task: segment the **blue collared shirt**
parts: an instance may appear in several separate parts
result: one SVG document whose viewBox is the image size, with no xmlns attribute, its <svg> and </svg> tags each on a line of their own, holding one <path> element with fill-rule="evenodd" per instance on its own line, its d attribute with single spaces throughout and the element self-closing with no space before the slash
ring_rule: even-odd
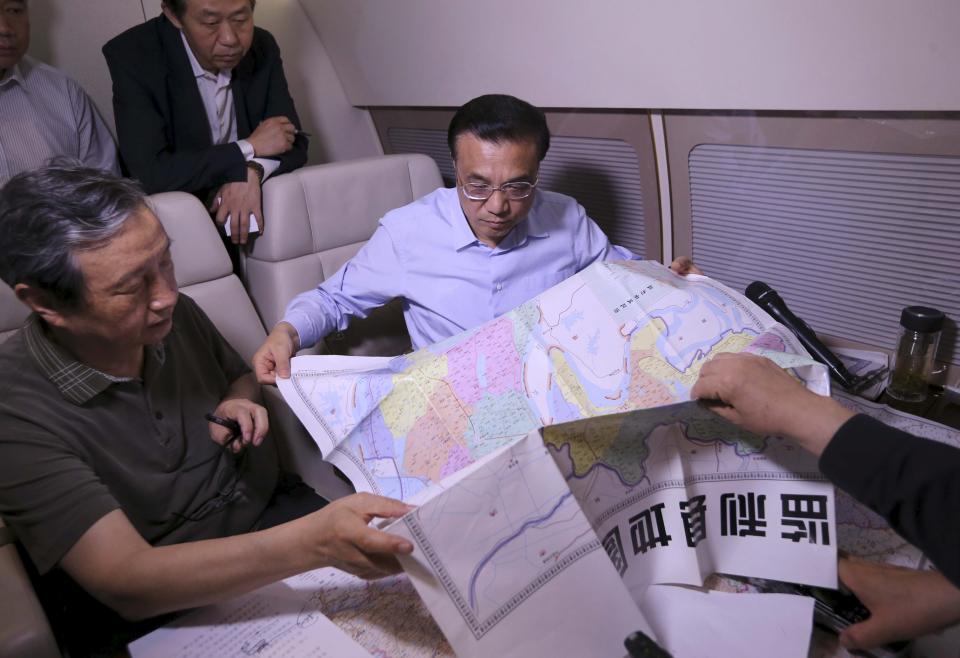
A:
<svg viewBox="0 0 960 658">
<path fill-rule="evenodd" d="M 415 350 L 496 318 L 598 260 L 636 259 L 629 250 L 612 244 L 574 199 L 557 193 L 537 191 L 529 215 L 494 248 L 479 242 L 466 221 L 455 188 L 442 188 L 383 216 L 373 236 L 357 255 L 315 289 L 296 296 L 288 306 L 283 319 L 297 329 L 303 348 L 312 345 L 332 331 L 345 329 L 352 315 L 364 317 L 368 311 L 397 297 L 402 298 L 405 320 Z"/>
</svg>

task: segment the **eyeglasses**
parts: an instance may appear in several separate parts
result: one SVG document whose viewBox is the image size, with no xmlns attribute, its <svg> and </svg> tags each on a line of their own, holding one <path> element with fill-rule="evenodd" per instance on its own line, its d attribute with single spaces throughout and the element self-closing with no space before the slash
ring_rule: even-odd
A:
<svg viewBox="0 0 960 658">
<path fill-rule="evenodd" d="M 474 201 L 486 201 L 492 196 L 494 192 L 499 191 L 509 200 L 521 200 L 530 196 L 538 183 L 538 178 L 533 183 L 522 181 L 505 183 L 499 186 L 494 186 L 484 183 L 477 183 L 469 182 L 461 185 L 461 189 L 467 198 Z"/>
</svg>

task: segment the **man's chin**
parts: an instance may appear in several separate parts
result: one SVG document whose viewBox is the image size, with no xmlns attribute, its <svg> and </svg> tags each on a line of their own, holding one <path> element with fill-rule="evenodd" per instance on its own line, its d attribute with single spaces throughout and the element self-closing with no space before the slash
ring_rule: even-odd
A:
<svg viewBox="0 0 960 658">
<path fill-rule="evenodd" d="M 510 233 L 516 225 L 515 223 L 508 223 L 510 224 L 496 225 L 490 225 L 488 231 L 491 237 L 495 237 L 498 239 L 502 239 Z"/>
<path fill-rule="evenodd" d="M 228 70 L 236 67 L 242 59 L 242 55 L 234 57 L 223 57 L 215 58 L 214 62 L 220 70 Z"/>
</svg>

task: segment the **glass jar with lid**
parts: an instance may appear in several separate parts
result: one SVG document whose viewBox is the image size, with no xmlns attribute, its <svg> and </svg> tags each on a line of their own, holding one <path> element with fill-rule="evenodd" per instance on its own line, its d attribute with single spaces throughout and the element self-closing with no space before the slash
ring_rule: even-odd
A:
<svg viewBox="0 0 960 658">
<path fill-rule="evenodd" d="M 944 314 L 936 309 L 920 306 L 911 306 L 903 309 L 901 314 L 899 338 L 895 352 L 891 377 L 886 393 L 895 399 L 907 402 L 921 402 L 927 397 L 928 383 L 931 374 L 944 320 Z"/>
</svg>

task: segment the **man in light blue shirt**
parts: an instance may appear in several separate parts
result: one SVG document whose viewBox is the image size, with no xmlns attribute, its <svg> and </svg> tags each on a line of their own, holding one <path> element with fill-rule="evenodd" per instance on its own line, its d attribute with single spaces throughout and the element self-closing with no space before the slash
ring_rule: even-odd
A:
<svg viewBox="0 0 960 658">
<path fill-rule="evenodd" d="M 276 376 L 289 377 L 289 358 L 301 347 L 310 346 L 331 332 L 345 329 L 351 316 L 364 317 L 369 310 L 401 297 L 405 320 L 414 348 L 418 349 L 498 317 L 598 260 L 620 260 L 636 258 L 629 250 L 612 244 L 579 204 L 570 197 L 537 189 L 539 165 L 549 147 L 549 133 L 543 113 L 528 103 L 507 95 L 487 95 L 471 100 L 457 111 L 448 129 L 448 141 L 455 164 L 457 188 L 437 190 L 401 208 L 386 213 L 368 244 L 336 273 L 313 290 L 297 295 L 252 360 L 260 382 L 274 383 Z"/>
</svg>

